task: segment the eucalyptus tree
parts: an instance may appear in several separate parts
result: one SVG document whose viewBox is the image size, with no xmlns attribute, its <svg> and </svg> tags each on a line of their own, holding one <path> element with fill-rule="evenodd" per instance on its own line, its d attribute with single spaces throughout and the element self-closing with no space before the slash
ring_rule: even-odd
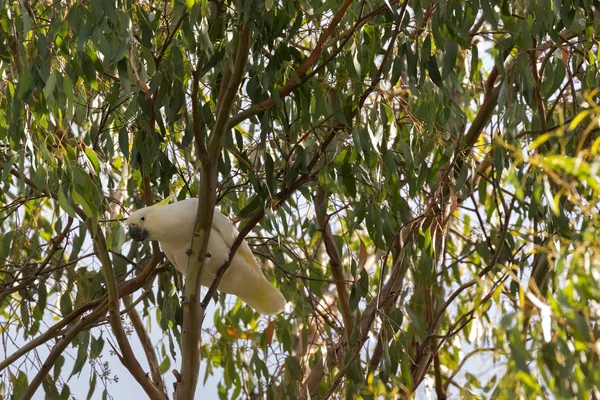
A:
<svg viewBox="0 0 600 400">
<path fill-rule="evenodd" d="M 85 396 L 71 392 L 69 377 L 89 371 L 89 393 L 119 398 L 101 361 L 113 354 L 129 372 L 149 398 L 193 399 L 201 370 L 216 377 L 221 398 L 405 398 L 423 389 L 437 396 L 599 398 L 600 273 L 598 227 L 598 2 L 594 0 L 517 2 L 501 1 L 420 1 L 226 0 L 0 2 L 0 163 L 1 177 L 0 304 L 3 351 L 1 391 L 8 398 L 27 399 L 43 391 L 48 399 Z M 259 259 L 267 277 L 289 301 L 283 314 L 265 318 L 235 298 L 198 286 L 215 205 L 235 222 Z M 184 280 L 154 242 L 132 243 L 121 222 L 133 210 L 169 198 L 200 198 L 189 272 Z M 161 341 L 151 339 L 148 325 L 163 332 Z M 72 369 L 64 367 L 67 357 L 74 357 Z"/>
</svg>

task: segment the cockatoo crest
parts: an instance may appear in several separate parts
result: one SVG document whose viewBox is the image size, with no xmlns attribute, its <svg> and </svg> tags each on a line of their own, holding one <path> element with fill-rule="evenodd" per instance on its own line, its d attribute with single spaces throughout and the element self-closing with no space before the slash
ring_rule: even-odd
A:
<svg viewBox="0 0 600 400">
<path fill-rule="evenodd" d="M 167 205 L 171 202 L 172 198 L 172 196 L 170 195 L 166 197 L 166 198 L 159 202 L 154 205 L 157 206 L 162 206 Z"/>
</svg>

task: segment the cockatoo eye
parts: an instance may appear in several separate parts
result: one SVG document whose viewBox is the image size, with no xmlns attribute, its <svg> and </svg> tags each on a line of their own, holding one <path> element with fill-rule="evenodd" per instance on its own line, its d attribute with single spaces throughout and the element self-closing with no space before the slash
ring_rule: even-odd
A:
<svg viewBox="0 0 600 400">
<path fill-rule="evenodd" d="M 142 222 L 145 221 L 145 217 L 141 217 L 141 220 Z"/>
</svg>

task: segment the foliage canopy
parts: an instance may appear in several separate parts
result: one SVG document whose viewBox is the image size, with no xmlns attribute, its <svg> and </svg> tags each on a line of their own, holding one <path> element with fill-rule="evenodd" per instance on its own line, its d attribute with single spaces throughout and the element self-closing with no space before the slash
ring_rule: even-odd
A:
<svg viewBox="0 0 600 400">
<path fill-rule="evenodd" d="M 599 210 L 598 1 L 486 1 L 176 0 L 61 2 L 0 0 L 0 311 L 4 355 L 0 393 L 20 400 L 43 390 L 48 398 L 72 398 L 68 378 L 91 366 L 89 394 L 111 395 L 110 378 L 96 365 L 113 350 L 136 379 L 151 399 L 173 396 L 163 379 L 177 368 L 177 398 L 193 398 L 198 361 L 218 379 L 221 398 L 405 398 L 425 387 L 441 399 L 453 394 L 466 397 L 599 398 L 600 311 Z M 235 299 L 217 294 L 214 318 L 199 322 L 190 317 L 200 305 L 193 277 L 183 281 L 155 244 L 132 245 L 120 221 L 133 209 L 170 197 L 200 196 L 205 212 L 198 214 L 197 229 L 209 226 L 215 204 L 235 221 L 265 267 L 265 272 L 290 301 L 286 312 L 268 320 Z M 164 340 L 152 343 L 144 325 L 160 326 Z M 199 355 L 185 350 L 192 348 L 201 324 L 203 340 Z M 129 343 L 140 340 L 146 355 L 134 354 Z M 67 352 L 75 358 L 72 371 L 63 368 Z M 41 345 L 52 348 L 42 359 L 34 357 Z M 202 249 L 205 237 L 200 235 L 191 248 Z"/>
</svg>

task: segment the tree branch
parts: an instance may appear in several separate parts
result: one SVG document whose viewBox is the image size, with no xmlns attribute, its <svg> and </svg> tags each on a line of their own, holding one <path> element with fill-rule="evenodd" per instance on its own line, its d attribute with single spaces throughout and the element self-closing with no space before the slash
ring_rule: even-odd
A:
<svg viewBox="0 0 600 400">
<path fill-rule="evenodd" d="M 318 185 L 317 192 L 315 199 L 315 212 L 318 225 L 321 231 L 326 250 L 330 260 L 330 266 L 333 277 L 334 278 L 340 304 L 340 310 L 344 322 L 346 339 L 347 343 L 350 344 L 350 337 L 353 327 L 353 320 L 349 308 L 349 297 L 345 282 L 342 260 L 336 245 L 329 223 L 329 219 L 326 214 L 327 208 L 327 201 L 324 189 L 321 185 Z"/>
<path fill-rule="evenodd" d="M 28 387 L 21 400 L 30 400 L 46 377 L 58 358 L 67 347 L 77 336 L 81 332 L 103 316 L 106 312 L 108 308 L 107 302 L 103 302 L 94 312 L 84 317 L 69 330 L 54 346 L 49 355 L 32 381 L 30 382 Z"/>
<path fill-rule="evenodd" d="M 452 373 L 446 380 L 444 384 L 444 388 L 446 391 L 448 387 L 451 382 L 452 382 L 454 378 L 460 371 L 466 362 L 473 356 L 480 353 L 485 352 L 491 351 L 492 352 L 496 351 L 496 348 L 479 348 L 475 349 L 469 353 L 464 357 L 456 368 Z"/>
<path fill-rule="evenodd" d="M 81 306 L 62 319 L 44 332 L 44 333 L 26 344 L 4 360 L 0 361 L 0 371 L 5 369 L 19 358 L 43 344 L 61 334 L 63 328 L 67 326 L 84 313 L 98 307 L 107 302 L 107 294 L 100 298 L 89 302 Z M 158 261 L 162 256 L 155 255 L 148 263 L 141 273 L 134 278 L 119 285 L 119 296 L 122 297 L 135 291 L 142 286 L 152 277 L 158 268 L 155 268 Z"/>
<path fill-rule="evenodd" d="M 442 380 L 442 376 L 441 369 L 440 365 L 439 352 L 436 352 L 434 358 L 435 388 L 438 400 L 446 400 L 447 398 L 446 390 L 446 386 L 443 385 Z"/>
<path fill-rule="evenodd" d="M 45 259 L 39 265 L 35 272 L 26 278 L 18 285 L 10 287 L 2 292 L 0 295 L 0 305 L 7 296 L 20 290 L 25 288 L 31 284 L 47 266 L 56 252 L 60 249 L 63 241 L 66 237 L 71 228 L 73 222 L 73 218 L 69 217 L 66 226 L 60 234 L 50 240 L 52 244 Z"/>
<path fill-rule="evenodd" d="M 134 328 L 139 339 L 146 356 L 150 369 L 153 383 L 156 388 L 167 397 L 167 393 L 166 390 L 160 369 L 159 364 L 154 347 L 146 330 L 139 314 L 136 309 L 132 304 L 131 296 L 128 295 L 123 298 L 126 307 L 130 308 L 128 314 Z"/>
<path fill-rule="evenodd" d="M 99 226 L 95 226 L 95 232 L 90 223 L 90 232 L 92 235 L 94 243 L 105 277 L 108 294 L 108 303 L 109 321 L 120 348 L 123 355 L 121 361 L 142 387 L 148 396 L 152 399 L 166 399 L 166 397 L 151 381 L 139 363 L 132 349 L 128 340 L 121 321 L 118 290 L 112 263 L 109 257 L 104 236 Z"/>
<path fill-rule="evenodd" d="M 200 356 L 199 352 L 200 332 L 204 316 L 204 309 L 200 307 L 199 297 L 201 284 L 200 276 L 205 265 L 205 260 L 216 202 L 216 191 L 218 175 L 217 165 L 227 128 L 227 120 L 241 82 L 247 59 L 251 36 L 251 32 L 247 26 L 242 25 L 237 40 L 237 46 L 234 56 L 234 68 L 230 79 L 224 90 L 217 112 L 216 121 L 209 139 L 207 152 L 202 152 L 201 147 L 197 154 L 201 174 L 200 178 L 199 199 L 194 232 L 191 245 L 192 255 L 189 259 L 186 271 L 186 281 L 184 292 L 182 340 L 182 357 L 181 372 L 175 385 L 175 396 L 177 400 L 193 399 L 198 380 Z M 195 113 L 194 118 L 199 118 Z"/>
<path fill-rule="evenodd" d="M 395 298 L 400 292 L 406 271 L 406 264 L 402 262 L 402 256 L 399 256 L 394 264 L 389 280 L 383 288 L 373 300 L 368 304 L 359 321 L 359 337 L 353 347 L 358 353 L 368 337 L 369 330 L 374 320 L 378 310 L 383 309 L 392 305 Z M 301 392 L 302 398 L 311 397 L 316 395 L 318 386 L 323 378 L 325 371 L 325 365 L 330 363 L 337 354 L 338 350 L 344 347 L 348 343 L 346 337 L 335 344 L 325 360 L 317 363 L 302 385 Z M 404 1 L 397 18 L 395 30 L 385 55 L 368 88 L 366 88 L 359 101 L 358 107 L 354 109 L 346 119 L 350 119 L 357 115 L 371 92 L 376 88 L 383 74 L 383 71 L 391 56 L 391 52 L 394 47 L 395 41 L 400 28 L 401 21 L 404 16 L 408 2 Z"/>
<path fill-rule="evenodd" d="M 184 19 L 187 15 L 187 9 L 184 10 L 173 28 L 169 33 L 158 55 L 154 56 L 155 68 L 158 69 L 163 58 L 169 46 L 182 23 Z"/>
<path fill-rule="evenodd" d="M 402 262 L 403 257 L 399 257 L 392 268 L 390 277 L 378 295 L 370 301 L 362 315 L 359 324 L 359 336 L 353 347 L 354 351 L 360 352 L 369 335 L 370 328 L 376 316 L 380 310 L 384 310 L 391 305 L 396 297 L 401 291 L 402 285 L 407 268 L 407 264 Z M 318 387 L 324 375 L 325 369 L 325 365 L 332 361 L 337 355 L 338 351 L 345 346 L 344 339 L 340 340 L 328 353 L 327 359 L 318 363 L 304 382 L 301 389 L 302 398 L 306 398 L 307 394 L 312 397 L 316 396 Z"/>
<path fill-rule="evenodd" d="M 539 74 L 538 74 L 536 50 L 536 42 L 533 38 L 533 49 L 528 52 L 530 58 L 532 73 L 534 79 L 535 85 L 535 96 L 536 104 L 538 108 L 538 112 L 540 120 L 541 129 L 542 133 L 546 133 L 548 128 L 547 124 L 546 113 L 543 100 L 542 91 L 542 82 Z"/>
<path fill-rule="evenodd" d="M 165 397 L 153 387 L 152 383 L 148 381 L 141 367 L 135 358 L 127 340 L 121 322 L 118 307 L 118 289 L 103 234 L 99 226 L 94 229 L 88 219 L 89 230 L 92 235 L 99 259 L 102 263 L 105 274 L 108 291 L 108 297 L 107 307 L 111 315 L 111 323 L 115 325 L 113 328 L 128 362 L 134 369 L 130 371 L 146 391 L 151 398 L 161 399 Z M 57 344 L 30 385 L 24 397 L 27 399 L 31 398 L 43 380 L 58 357 L 75 337 L 84 329 L 103 316 L 105 312 L 105 305 L 103 301 L 97 310 L 104 310 L 103 312 L 96 314 L 96 310 L 92 315 L 82 318 Z M 25 353 L 29 347 L 24 346 L 1 364 L 9 365 L 11 360 L 15 360 Z M 46 334 L 60 330 L 57 323 L 52 330 L 48 330 Z M 85 214 L 78 208 L 74 209 L 85 220 Z M 24 178 L 27 184 L 36 189 L 35 184 Z M 35 340 L 30 343 L 39 345 L 41 340 Z M 10 170 L 14 175 L 19 176 L 18 171 Z M 44 339 L 51 335 L 41 335 Z M 63 321 L 69 320 L 66 317 Z M 62 326 L 67 325 L 63 322 Z"/>
<path fill-rule="evenodd" d="M 315 47 L 311 53 L 306 59 L 294 72 L 295 75 L 298 79 L 288 81 L 278 92 L 278 98 L 283 99 L 291 93 L 297 88 L 313 76 L 315 74 L 306 75 L 307 71 L 317 63 L 324 48 L 327 40 L 337 26 L 353 0 L 346 0 L 342 5 L 326 29 L 322 33 L 319 38 Z M 255 115 L 272 107 L 275 103 L 275 98 L 271 97 L 233 116 L 228 122 L 228 129 L 237 125 L 243 121 Z M 352 36 L 348 35 L 346 42 Z M 334 57 L 329 57 L 330 62 Z M 325 66 L 324 62 L 320 67 Z"/>
</svg>

